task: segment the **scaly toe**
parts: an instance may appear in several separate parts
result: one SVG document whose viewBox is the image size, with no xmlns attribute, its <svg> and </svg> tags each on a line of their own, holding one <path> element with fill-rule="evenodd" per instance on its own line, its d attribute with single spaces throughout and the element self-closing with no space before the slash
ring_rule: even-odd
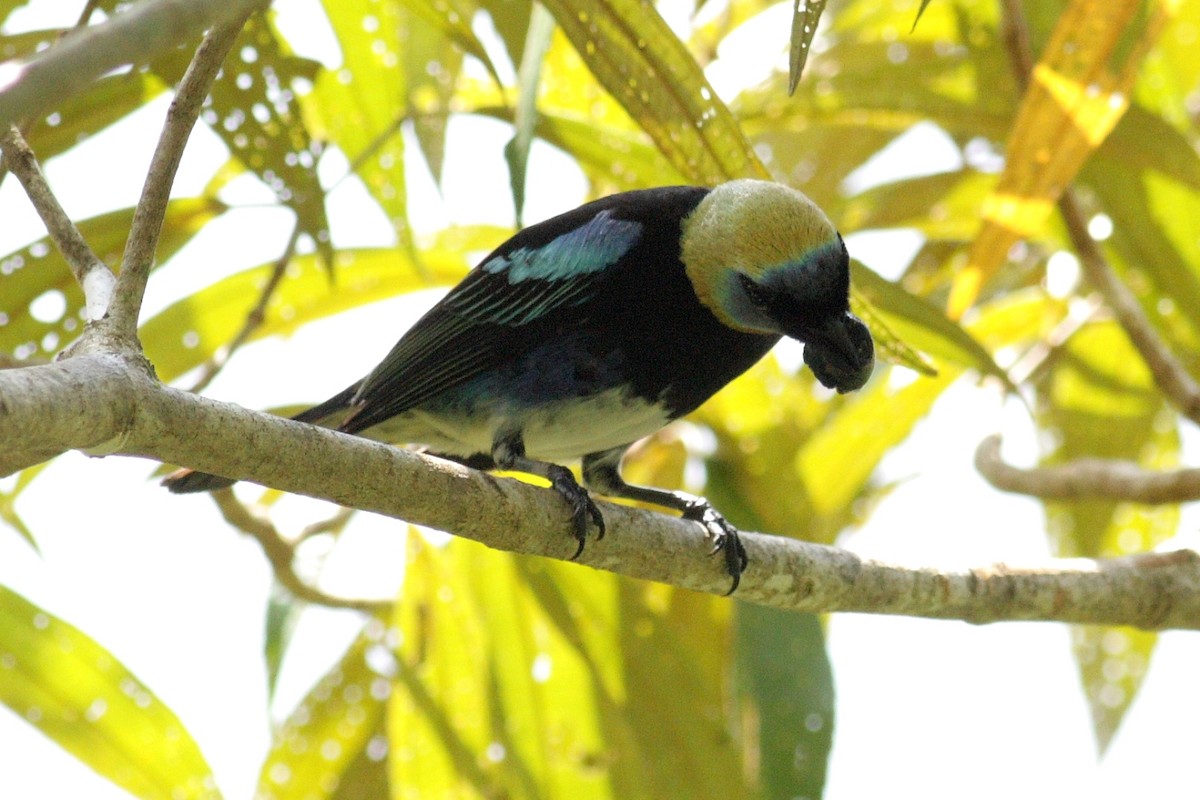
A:
<svg viewBox="0 0 1200 800">
<path fill-rule="evenodd" d="M 576 560 L 582 553 L 586 544 L 589 521 L 594 522 L 599 530 L 598 538 L 603 536 L 605 529 L 603 518 L 598 508 L 585 489 L 579 485 L 569 471 L 564 470 L 550 479 L 552 487 L 570 506 L 572 523 L 571 532 L 577 543 L 577 548 L 570 560 Z"/>
<path fill-rule="evenodd" d="M 736 528 L 731 524 L 705 500 L 698 498 L 696 504 L 684 511 L 683 517 L 702 523 L 713 545 L 709 555 L 716 555 L 719 551 L 723 553 L 727 572 L 733 581 L 726 595 L 732 594 L 739 586 L 741 576 L 747 567 L 749 560 Z"/>
</svg>

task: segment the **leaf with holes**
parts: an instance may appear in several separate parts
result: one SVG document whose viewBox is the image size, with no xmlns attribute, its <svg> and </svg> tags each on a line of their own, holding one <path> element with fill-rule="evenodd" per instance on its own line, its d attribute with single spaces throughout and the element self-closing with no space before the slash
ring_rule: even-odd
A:
<svg viewBox="0 0 1200 800">
<path fill-rule="evenodd" d="M 792 95 L 799 83 L 803 69 L 807 61 L 815 33 L 826 4 L 826 0 L 794 0 L 789 60 L 788 94 Z"/>
<path fill-rule="evenodd" d="M 767 178 L 767 173 L 747 141 L 732 114 L 711 87 L 695 60 L 651 5 L 635 0 L 550 0 L 545 3 L 594 75 L 642 128 L 678 170 L 692 182 L 713 185 L 739 177 Z"/>
<path fill-rule="evenodd" d="M 271 747 L 261 769 L 256 797 L 266 800 L 330 800 L 343 787 L 345 772 L 363 759 L 380 764 L 387 751 L 386 742 L 376 738 L 385 703 L 390 691 L 390 680 L 373 669 L 370 652 L 382 656 L 377 667 L 386 668 L 390 658 L 386 645 L 381 640 L 383 627 L 376 621 L 368 624 L 339 662 L 326 673 L 274 734 Z"/>
<path fill-rule="evenodd" d="M 30 245 L 0 258 L 0 295 L 5 299 L 0 314 L 0 351 L 11 353 L 23 360 L 41 354 L 48 357 L 75 338 L 83 327 L 80 314 L 84 305 L 82 292 L 62 256 L 46 237 Z M 224 204 L 212 197 L 173 199 L 168 207 L 157 252 L 156 266 L 170 258 L 205 225 L 228 210 Z M 97 256 L 111 267 L 116 268 L 123 253 L 133 216 L 133 209 L 125 209 L 78 222 L 78 228 Z"/>
<path fill-rule="evenodd" d="M 253 14 L 242 29 L 210 93 L 211 99 L 202 110 L 200 119 L 219 136 L 237 159 L 269 188 L 280 202 L 295 211 L 301 232 L 308 235 L 329 266 L 333 259 L 325 207 L 325 195 L 315 170 L 322 146 L 310 133 L 299 104 L 299 93 L 316 79 L 321 64 L 292 54 L 265 14 Z M 152 70 L 172 86 L 182 77 L 196 49 L 192 46 L 171 51 L 152 62 Z"/>
<path fill-rule="evenodd" d="M 316 137 L 339 147 L 373 198 L 380 205 L 394 229 L 403 250 L 413 248 L 407 218 L 407 185 L 404 141 L 399 129 L 408 112 L 407 98 L 411 83 L 405 60 L 401 57 L 404 47 L 402 39 L 412 14 L 396 2 L 378 3 L 365 0 L 339 0 L 323 3 L 344 58 L 341 69 L 321 71 L 312 92 L 303 99 L 306 116 Z"/>
</svg>

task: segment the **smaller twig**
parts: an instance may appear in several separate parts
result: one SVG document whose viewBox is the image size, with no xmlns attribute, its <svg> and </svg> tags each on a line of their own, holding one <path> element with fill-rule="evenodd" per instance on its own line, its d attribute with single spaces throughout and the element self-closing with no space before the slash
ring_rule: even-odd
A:
<svg viewBox="0 0 1200 800">
<path fill-rule="evenodd" d="M 1159 472 L 1148 471 L 1131 461 L 1085 458 L 1050 467 L 1020 468 L 1006 463 L 1001 456 L 1001 437 L 993 434 L 979 443 L 975 455 L 975 467 L 991 485 L 1000 490 L 1050 500 L 1067 500 L 1102 499 L 1156 505 L 1179 503 L 1200 499 L 1200 469 L 1193 468 Z"/>
<path fill-rule="evenodd" d="M 99 6 L 99 0 L 88 0 L 85 5 L 75 25 L 76 28 L 83 28 L 89 23 L 92 15 Z"/>
<path fill-rule="evenodd" d="M 353 160 L 349 165 L 345 173 L 338 178 L 329 188 L 328 193 L 340 186 L 343 182 L 356 175 L 361 168 L 383 148 L 391 138 L 400 132 L 403 122 L 410 117 L 407 113 L 401 113 L 383 130 L 372 139 L 368 144 Z"/>
<path fill-rule="evenodd" d="M 1058 200 L 1058 206 L 1086 278 L 1103 297 L 1147 365 L 1159 387 L 1170 402 L 1188 419 L 1200 425 L 1200 387 L 1158 334 L 1130 289 L 1116 276 L 1104 254 L 1090 233 L 1073 188 L 1067 185 Z M 1024 91 L 1029 83 L 1035 64 L 1028 27 L 1021 3 L 1016 0 L 1003 0 L 1004 36 L 1018 86 Z"/>
<path fill-rule="evenodd" d="M 1020 386 L 1037 381 L 1054 361 L 1055 357 L 1072 337 L 1086 325 L 1096 319 L 1103 306 L 1099 295 L 1092 293 L 1080 306 L 1072 305 L 1065 318 L 1054 327 L 1045 338 L 1032 346 L 1008 369 L 1008 376 L 1013 385 Z"/>
<path fill-rule="evenodd" d="M 51 190 L 32 151 L 15 125 L 10 125 L 0 137 L 0 147 L 3 151 L 6 164 L 17 177 L 35 209 L 43 221 L 52 240 L 67 262 L 84 293 L 88 321 L 101 319 L 108 310 L 116 280 L 112 270 L 95 255 Z"/>
<path fill-rule="evenodd" d="M 306 583 L 294 570 L 295 545 L 284 538 L 268 520 L 252 512 L 236 498 L 231 490 L 225 489 L 213 493 L 213 497 L 225 521 L 235 528 L 252 537 L 260 546 L 269 563 L 279 584 L 296 598 L 302 601 L 326 607 L 374 612 L 388 611 L 392 604 L 388 601 L 347 598 L 329 594 Z"/>
<path fill-rule="evenodd" d="M 120 334 L 132 340 L 136 338 L 137 320 L 166 212 L 170 191 L 185 146 L 200 112 L 201 106 L 225 59 L 249 15 L 248 11 L 228 23 L 210 30 L 203 40 L 178 86 L 149 169 L 143 191 L 136 208 L 109 317 Z"/>
<path fill-rule="evenodd" d="M 1200 387 L 1156 331 L 1129 287 L 1116 276 L 1103 253 L 1088 231 L 1086 222 L 1073 190 L 1068 188 L 1059 199 L 1059 209 L 1080 260 L 1084 274 L 1090 283 L 1099 291 L 1149 368 L 1158 386 L 1169 401 L 1186 417 L 1200 425 Z"/>
<path fill-rule="evenodd" d="M 303 529 L 295 541 L 297 545 L 319 535 L 326 534 L 339 535 L 358 509 L 348 507 L 340 507 L 333 515 L 326 519 L 310 524 Z"/>
<path fill-rule="evenodd" d="M 1003 0 L 1003 18 L 1002 35 L 1009 52 L 1014 75 L 1021 93 L 1026 92 L 1035 64 L 1035 59 L 1029 33 L 1020 0 Z"/>
<path fill-rule="evenodd" d="M 189 391 L 202 392 L 219 373 L 237 351 L 265 321 L 266 308 L 285 274 L 286 270 L 292 259 L 300 236 L 300 223 L 297 219 L 283 253 L 278 258 L 254 308 L 249 312 L 240 330 L 228 344 L 221 348 L 203 365 L 201 375 Z"/>
</svg>

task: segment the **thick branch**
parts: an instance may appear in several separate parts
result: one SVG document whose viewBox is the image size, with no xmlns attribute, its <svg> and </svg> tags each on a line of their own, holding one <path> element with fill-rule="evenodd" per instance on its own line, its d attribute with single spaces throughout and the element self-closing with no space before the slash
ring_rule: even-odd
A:
<svg viewBox="0 0 1200 800">
<path fill-rule="evenodd" d="M 32 456 L 80 447 L 150 457 L 224 474 L 449 531 L 499 549 L 564 559 L 574 551 L 566 509 L 556 494 L 516 480 L 503 479 L 407 451 L 202 398 L 159 385 L 134 366 L 113 358 L 81 356 L 53 364 L 0 372 L 0 475 L 34 463 Z M 1142 555 L 1107 561 L 1060 560 L 1025 568 L 1000 565 L 963 572 L 893 566 L 837 549 L 773 536 L 744 534 L 750 561 L 738 598 L 779 608 L 818 612 L 845 611 L 900 614 L 981 622 L 1013 619 L 1200 629 L 1200 554 L 1193 551 Z M 601 503 L 608 527 L 606 539 L 589 543 L 579 561 L 595 567 L 709 593 L 724 593 L 729 585 L 720 560 L 707 555 L 708 541 L 698 525 L 661 514 Z"/>
<path fill-rule="evenodd" d="M 49 187 L 34 154 L 17 128 L 10 125 L 0 136 L 0 145 L 8 168 L 17 176 L 32 204 L 45 225 L 50 237 L 67 262 L 84 293 L 88 321 L 99 320 L 107 311 L 116 279 L 110 268 L 94 254 Z"/>
<path fill-rule="evenodd" d="M 250 12 L 246 11 L 210 31 L 199 47 L 177 89 L 149 169 L 141 197 L 136 208 L 117 286 L 110 311 L 110 317 L 119 334 L 132 340 L 136 336 L 137 320 L 169 200 L 170 191 L 187 141 L 199 115 L 202 104 L 227 55 Z"/>
<path fill-rule="evenodd" d="M 975 467 L 991 485 L 1000 490 L 1046 499 L 1059 500 L 1104 499 L 1153 505 L 1188 502 L 1200 499 L 1200 469 L 1184 469 L 1159 472 L 1147 471 L 1134 462 L 1094 458 L 1077 459 L 1061 465 L 1036 468 L 1019 468 L 1006 463 L 1001 456 L 1001 436 L 994 435 L 986 438 L 979 444 L 975 456 Z"/>
<path fill-rule="evenodd" d="M 198 34 L 211 26 L 227 23 L 266 5 L 265 0 L 145 0 L 99 25 L 71 32 L 50 48 L 25 62 L 10 62 L 0 65 L 0 129 L 85 91 L 98 77 L 129 64 L 143 63 Z"/>
</svg>

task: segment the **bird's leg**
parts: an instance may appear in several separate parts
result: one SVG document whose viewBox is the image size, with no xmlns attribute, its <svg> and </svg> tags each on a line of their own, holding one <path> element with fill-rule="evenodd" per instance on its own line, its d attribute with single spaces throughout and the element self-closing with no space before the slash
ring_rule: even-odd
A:
<svg viewBox="0 0 1200 800">
<path fill-rule="evenodd" d="M 712 553 L 722 551 L 728 573 L 732 579 L 732 584 L 727 594 L 732 594 L 738 587 L 741 575 L 748 565 L 748 557 L 737 530 L 704 498 L 682 492 L 632 485 L 625 482 L 619 471 L 620 460 L 627 448 L 622 447 L 588 455 L 583 458 L 582 469 L 585 484 L 594 491 L 606 495 L 650 503 L 679 511 L 683 518 L 700 522 L 713 542 Z"/>
<path fill-rule="evenodd" d="M 539 476 L 548 480 L 555 491 L 567 501 L 572 511 L 573 534 L 578 544 L 577 550 L 571 558 L 576 559 L 582 552 L 585 545 L 589 518 L 598 528 L 597 540 L 604 537 L 605 525 L 602 514 L 584 488 L 580 486 L 569 469 L 560 465 L 539 461 L 526 457 L 523 439 L 519 431 L 499 438 L 494 442 L 491 457 L 497 469 L 517 471 Z"/>
<path fill-rule="evenodd" d="M 488 471 L 497 469 L 495 461 L 490 454 L 476 453 L 469 456 L 465 456 L 453 455 L 435 451 L 425 451 L 425 454 L 438 458 L 460 464 L 469 468 L 481 471 Z"/>
</svg>

